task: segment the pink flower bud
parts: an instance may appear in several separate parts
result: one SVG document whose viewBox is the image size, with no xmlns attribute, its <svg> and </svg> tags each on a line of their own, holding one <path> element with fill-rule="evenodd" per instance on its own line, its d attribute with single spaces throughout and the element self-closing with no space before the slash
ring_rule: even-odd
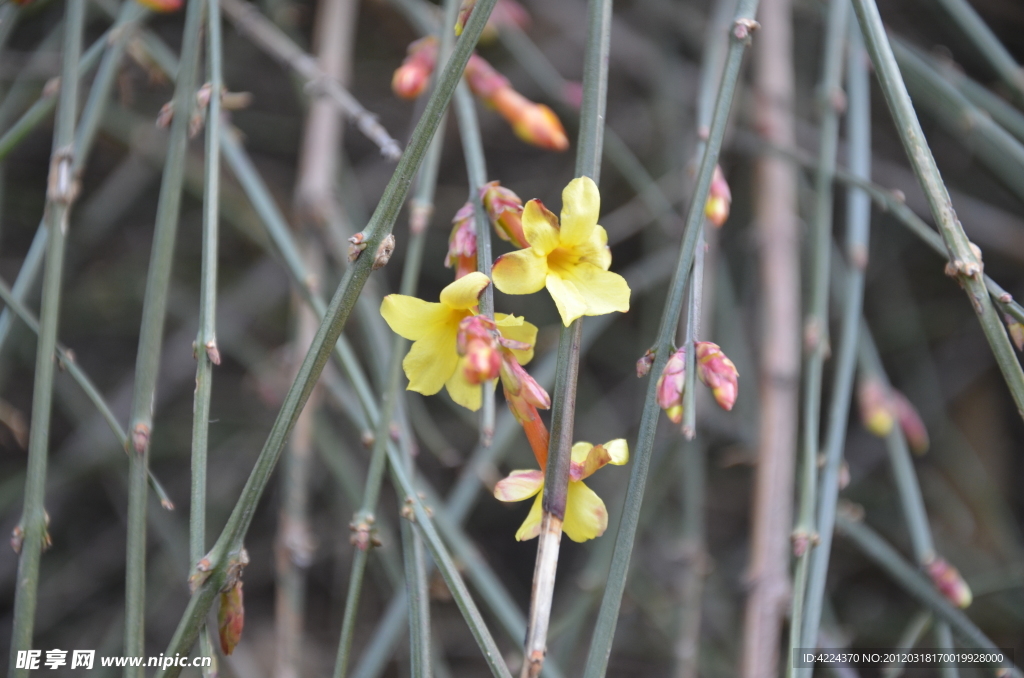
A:
<svg viewBox="0 0 1024 678">
<path fill-rule="evenodd" d="M 711 342 L 696 342 L 697 375 L 704 384 L 711 388 L 716 401 L 722 408 L 728 411 L 732 409 L 738 394 L 738 372 L 730 359 L 726 357 L 718 345 Z"/>
<path fill-rule="evenodd" d="M 457 338 L 457 351 L 463 358 L 462 367 L 465 378 L 470 384 L 477 385 L 498 377 L 501 366 L 501 354 L 496 339 L 496 325 L 485 316 L 477 315 L 465 318 L 460 323 Z"/>
<path fill-rule="evenodd" d="M 523 203 L 519 196 L 507 188 L 501 186 L 499 182 L 493 180 L 480 188 L 481 198 L 484 206 L 499 238 L 514 243 L 517 247 L 524 249 L 530 246 L 525 237 L 521 221 L 521 217 L 523 210 Z"/>
<path fill-rule="evenodd" d="M 508 80 L 494 69 L 484 58 L 474 53 L 470 58 L 464 72 L 465 79 L 473 94 L 490 103 L 490 99 L 499 91 L 505 89 L 510 89 L 510 84 Z"/>
<path fill-rule="evenodd" d="M 407 49 L 407 56 L 400 67 L 395 71 L 392 81 L 392 88 L 394 93 L 401 98 L 408 99 L 413 99 L 419 96 L 427 86 L 436 64 L 437 52 L 437 42 L 435 37 L 428 36 L 411 43 Z"/>
<path fill-rule="evenodd" d="M 969 606 L 973 599 L 971 590 L 956 568 L 940 557 L 936 557 L 924 567 L 936 587 L 945 597 L 960 608 L 965 608 Z"/>
<path fill-rule="evenodd" d="M 468 202 L 460 208 L 453 219 L 453 227 L 449 240 L 449 248 L 444 263 L 446 268 L 456 267 L 456 280 L 477 270 L 477 257 L 475 211 L 473 203 Z"/>
<path fill-rule="evenodd" d="M 655 357 L 655 353 L 653 349 L 649 349 L 645 353 L 636 363 L 636 372 L 638 378 L 642 378 L 648 374 L 653 364 Z"/>
<path fill-rule="evenodd" d="M 928 450 L 930 443 L 928 431 L 922 419 L 913 404 L 899 391 L 893 388 L 890 393 L 893 408 L 909 445 L 912 451 L 917 454 L 923 454 Z"/>
<path fill-rule="evenodd" d="M 456 36 L 461 36 L 465 24 L 473 10 L 476 4 L 476 0 L 462 0 L 458 13 L 457 21 L 454 27 L 454 32 Z"/>
<path fill-rule="evenodd" d="M 226 591 L 220 593 L 220 601 L 218 615 L 219 636 L 221 648 L 226 656 L 231 654 L 241 638 L 244 625 L 244 607 L 242 582 L 238 581 Z"/>
<path fill-rule="evenodd" d="M 549 394 L 539 384 L 518 362 L 512 353 L 506 350 L 502 354 L 502 358 L 500 375 L 507 399 L 510 394 L 515 397 L 521 398 L 533 406 L 542 409 L 549 409 L 551 404 Z"/>
<path fill-rule="evenodd" d="M 569 142 L 559 118 L 548 106 L 531 102 L 510 87 L 499 90 L 486 99 L 511 125 L 515 134 L 526 143 L 548 150 L 563 151 L 569 147 Z"/>
<path fill-rule="evenodd" d="M 716 165 L 713 176 L 708 197 L 705 206 L 705 214 L 709 221 L 716 227 L 721 227 L 728 218 L 731 205 L 731 192 L 720 166 Z"/>
<path fill-rule="evenodd" d="M 682 401 L 685 379 L 686 362 L 685 357 L 685 348 L 680 348 L 670 357 L 656 385 L 657 394 L 657 401 L 660 407 L 665 410 L 670 420 L 675 423 L 681 423 L 683 412 Z"/>
<path fill-rule="evenodd" d="M 892 401 L 884 384 L 876 378 L 870 377 L 861 381 L 858 388 L 858 402 L 862 421 L 865 427 L 876 436 L 883 437 L 888 435 L 895 423 L 896 417 L 892 407 Z"/>
<path fill-rule="evenodd" d="M 154 12 L 163 13 L 169 13 L 177 11 L 182 7 L 182 0 L 136 0 L 139 4 Z M 17 4 L 28 5 L 28 0 L 14 0 Z"/>
</svg>

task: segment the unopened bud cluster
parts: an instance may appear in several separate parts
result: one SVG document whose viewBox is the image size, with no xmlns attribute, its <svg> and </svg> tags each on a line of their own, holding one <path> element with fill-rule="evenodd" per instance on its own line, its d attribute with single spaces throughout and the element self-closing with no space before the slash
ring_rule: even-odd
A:
<svg viewBox="0 0 1024 678">
<path fill-rule="evenodd" d="M 710 388 L 718 405 L 728 411 L 732 409 L 738 394 L 738 372 L 732 362 L 724 353 L 718 345 L 711 342 L 699 341 L 695 343 L 696 375 L 704 384 Z M 683 415 L 683 397 L 685 389 L 686 361 L 686 349 L 684 347 L 675 351 L 669 359 L 658 380 L 656 390 L 657 402 L 673 423 L 681 423 Z M 649 372 L 654 361 L 654 351 L 648 351 L 637 363 L 637 377 L 645 376 Z"/>
</svg>

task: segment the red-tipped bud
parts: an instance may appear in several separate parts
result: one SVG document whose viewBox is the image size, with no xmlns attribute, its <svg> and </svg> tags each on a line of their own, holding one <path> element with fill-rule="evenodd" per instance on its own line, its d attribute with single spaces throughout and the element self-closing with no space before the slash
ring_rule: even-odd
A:
<svg viewBox="0 0 1024 678">
<path fill-rule="evenodd" d="M 696 342 L 697 375 L 704 384 L 711 388 L 715 399 L 719 406 L 728 411 L 732 409 L 738 394 L 738 372 L 730 359 L 723 353 L 718 345 L 711 342 Z"/>
<path fill-rule="evenodd" d="M 945 597 L 960 608 L 969 607 L 973 599 L 971 590 L 957 569 L 941 557 L 936 557 L 924 567 L 936 587 Z"/>
<path fill-rule="evenodd" d="M 891 389 L 890 395 L 892 399 L 892 405 L 902 430 L 912 451 L 917 454 L 923 454 L 928 450 L 930 443 L 928 431 L 922 419 L 913 404 L 899 391 L 895 389 Z"/>
<path fill-rule="evenodd" d="M 437 52 L 437 42 L 435 37 L 428 36 L 411 43 L 407 49 L 407 56 L 400 67 L 394 72 L 392 83 L 393 92 L 402 99 L 413 99 L 419 96 L 427 86 L 436 64 Z"/>
<path fill-rule="evenodd" d="M 547 150 L 564 151 L 569 147 L 569 141 L 558 116 L 546 105 L 533 103 L 511 88 L 505 88 L 500 90 L 487 100 L 511 125 L 515 134 L 525 142 Z"/>
<path fill-rule="evenodd" d="M 500 375 L 507 399 L 510 396 L 523 399 L 532 406 L 542 409 L 549 409 L 551 405 L 550 396 L 546 391 L 518 362 L 510 351 L 503 351 Z"/>
<path fill-rule="evenodd" d="M 142 6 L 152 11 L 159 13 L 169 13 L 177 11 L 182 7 L 182 0 L 135 0 Z M 27 2 L 22 2 L 18 4 L 27 4 Z"/>
<path fill-rule="evenodd" d="M 637 377 L 642 378 L 648 374 L 653 364 L 655 357 L 655 351 L 652 349 L 648 349 L 642 357 L 636 362 L 636 369 Z"/>
<path fill-rule="evenodd" d="M 892 401 L 885 385 L 875 378 L 868 378 L 861 381 L 858 388 L 858 402 L 862 421 L 865 427 L 876 436 L 883 437 L 888 435 L 895 423 L 896 417 L 892 407 Z"/>
<path fill-rule="evenodd" d="M 464 72 L 466 82 L 473 94 L 490 103 L 490 99 L 503 89 L 510 89 L 510 82 L 490 65 L 485 59 L 474 53 L 470 57 Z"/>
<path fill-rule="evenodd" d="M 480 191 L 483 204 L 499 238 L 514 243 L 517 247 L 524 249 L 530 246 L 525 237 L 521 221 L 523 206 L 521 198 L 508 188 L 502 187 L 498 181 L 492 181 L 481 187 Z"/>
<path fill-rule="evenodd" d="M 463 357 L 462 366 L 464 376 L 470 384 L 477 385 L 498 377 L 502 362 L 500 349 L 496 339 L 496 325 L 485 316 L 477 315 L 465 318 L 460 323 L 457 338 L 457 352 Z"/>
<path fill-rule="evenodd" d="M 231 654 L 241 638 L 244 625 L 244 611 L 242 581 L 238 581 L 226 591 L 220 593 L 220 601 L 218 615 L 219 636 L 221 648 L 225 655 Z"/>
<path fill-rule="evenodd" d="M 453 220 L 453 227 L 449 240 L 449 248 L 444 263 L 445 267 L 450 268 L 455 267 L 456 271 L 455 280 L 477 270 L 477 253 L 475 211 L 473 203 L 467 202 L 456 214 Z"/>
<path fill-rule="evenodd" d="M 1004 320 L 1007 326 L 1011 338 L 1018 351 L 1024 351 L 1024 325 L 1008 315 L 1004 315 Z"/>
<path fill-rule="evenodd" d="M 731 192 L 720 166 L 716 165 L 714 171 L 709 193 L 705 206 L 705 214 L 708 220 L 716 227 L 721 227 L 729 216 L 731 204 Z"/>
<path fill-rule="evenodd" d="M 681 423 L 683 413 L 682 400 L 685 381 L 685 371 L 686 365 L 685 348 L 680 348 L 670 357 L 656 385 L 657 392 L 656 396 L 659 406 L 664 410 L 671 421 L 675 423 Z"/>
</svg>

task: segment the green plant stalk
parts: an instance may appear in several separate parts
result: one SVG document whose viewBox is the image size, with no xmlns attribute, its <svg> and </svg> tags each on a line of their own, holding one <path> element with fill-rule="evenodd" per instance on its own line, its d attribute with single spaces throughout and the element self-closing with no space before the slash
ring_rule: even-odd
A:
<svg viewBox="0 0 1024 678">
<path fill-rule="evenodd" d="M 550 437 L 542 500 L 542 517 L 539 536 L 521 678 L 534 678 L 539 675 L 547 650 L 546 645 L 568 489 L 583 319 L 576 319 L 567 327 L 561 327 L 552 404 Z M 608 59 L 612 16 L 612 0 L 590 0 L 587 13 L 588 28 L 584 59 L 583 96 L 581 108 L 576 163 L 576 176 L 589 176 L 599 185 L 607 98 Z"/>
<path fill-rule="evenodd" d="M 824 445 L 824 465 L 821 472 L 815 524 L 819 544 L 811 551 L 805 598 L 805 608 L 797 647 L 816 648 L 831 549 L 839 487 L 839 476 L 852 396 L 864 292 L 864 272 L 867 262 L 871 215 L 870 198 L 861 188 L 852 185 L 847 188 L 845 255 L 849 265 L 842 276 L 841 317 Z M 864 182 L 870 179 L 871 151 L 870 86 L 865 52 L 858 27 L 851 23 L 848 27 L 847 97 L 848 101 L 847 121 L 848 153 L 851 174 Z M 809 678 L 810 669 L 797 669 L 797 676 Z"/>
<path fill-rule="evenodd" d="M 48 243 L 43 288 L 40 329 L 37 349 L 27 470 L 22 514 L 13 539 L 21 543 L 14 549 L 19 552 L 8 675 L 14 678 L 27 678 L 29 671 L 26 667 L 17 668 L 16 659 L 19 652 L 32 649 L 33 632 L 39 582 L 39 567 L 42 550 L 49 542 L 46 512 L 44 507 L 48 449 L 52 410 L 53 383 L 66 231 L 75 191 L 73 170 L 73 139 L 78 98 L 78 73 L 85 19 L 84 1 L 67 4 L 64 26 L 61 85 L 48 182 L 46 211 L 49 216 L 49 229 L 53 234 Z"/>
<path fill-rule="evenodd" d="M 1024 142 L 1024 114 L 1011 104 L 979 83 L 958 70 L 954 64 L 943 62 L 937 62 L 933 59 L 931 63 L 932 67 L 939 71 L 943 78 L 951 82 L 970 102 L 990 115 L 995 122 L 1009 132 L 1020 142 Z"/>
<path fill-rule="evenodd" d="M 887 39 L 877 7 L 873 0 L 854 0 L 854 5 L 865 41 L 880 84 L 903 144 L 929 202 L 932 213 L 949 255 L 951 269 L 964 289 L 975 311 L 1020 415 L 1024 418 L 1024 376 L 1001 320 L 987 293 L 981 271 L 981 265 L 952 207 L 949 196 L 917 118 Z"/>
<path fill-rule="evenodd" d="M 97 387 L 77 364 L 71 354 L 58 343 L 55 355 L 60 367 L 68 372 L 72 379 L 76 382 L 107 424 L 123 449 L 127 452 L 128 436 Z M 0 300 L 34 333 L 38 335 L 40 331 L 39 321 L 17 298 L 5 281 L 0 280 Z M 166 491 L 151 471 L 149 478 L 150 485 L 159 498 L 162 506 L 168 510 L 173 510 L 174 505 Z"/>
<path fill-rule="evenodd" d="M 182 54 L 174 98 L 174 112 L 157 210 L 155 229 L 144 299 L 129 429 L 134 454 L 130 462 L 127 518 L 125 628 L 124 655 L 134 657 L 145 656 L 145 573 L 149 451 L 153 425 L 153 407 L 162 346 L 166 307 L 182 191 L 188 130 L 196 89 L 196 76 L 201 48 L 200 37 L 203 20 L 203 0 L 190 0 L 186 12 Z M 144 672 L 141 667 L 125 666 L 124 678 L 142 678 Z"/>
<path fill-rule="evenodd" d="M 4 48 L 17 22 L 19 16 L 18 7 L 13 3 L 7 3 L 0 8 L 0 51 Z"/>
<path fill-rule="evenodd" d="M 792 536 L 795 564 L 789 632 L 789 650 L 786 654 L 787 675 L 791 677 L 797 673 L 794 663 L 796 649 L 800 647 L 811 555 L 818 540 L 815 517 L 823 373 L 826 355 L 830 350 L 828 319 L 829 282 L 833 218 L 833 177 L 837 161 L 840 109 L 843 105 L 842 79 L 848 9 L 848 0 L 832 0 L 829 4 L 821 79 L 817 96 L 821 118 L 818 164 L 815 180 L 815 204 L 810 240 L 810 296 L 808 314 L 804 323 L 804 347 L 802 423 L 798 518 Z"/>
<path fill-rule="evenodd" d="M 948 623 L 964 641 L 966 646 L 998 651 L 997 646 L 960 610 L 955 607 L 919 572 L 902 557 L 898 552 L 870 527 L 840 510 L 836 518 L 836 528 L 907 592 L 935 614 L 940 619 Z M 1010 675 L 1018 677 L 1022 675 L 1021 670 L 1009 662 L 1005 667 Z"/>
<path fill-rule="evenodd" d="M 672 342 L 684 302 L 684 288 L 693 260 L 713 172 L 718 160 L 728 116 L 734 95 L 743 54 L 749 42 L 750 27 L 757 8 L 758 0 L 740 0 L 737 16 L 730 30 L 731 42 L 723 71 L 705 151 L 701 161 L 693 196 L 689 206 L 679 258 L 659 327 L 654 364 L 650 373 L 638 439 L 633 455 L 630 478 L 608 579 L 587 659 L 584 678 L 603 678 L 606 671 L 632 552 L 660 411 L 656 397 L 657 376 L 663 371 L 672 348 Z"/>
<path fill-rule="evenodd" d="M 207 66 L 210 89 L 210 95 L 206 117 L 202 249 L 199 324 L 194 350 L 197 366 L 193 414 L 189 532 L 190 567 L 195 568 L 206 551 L 206 505 L 209 420 L 212 391 L 213 367 L 221 362 L 216 337 L 216 304 L 217 292 L 220 186 L 221 94 L 224 88 L 222 72 L 222 24 L 218 0 L 208 0 L 207 33 Z M 200 656 L 214 657 L 207 632 L 199 632 Z M 204 677 L 213 672 L 204 667 Z"/>
<path fill-rule="evenodd" d="M 264 491 L 292 427 L 341 333 L 374 262 L 374 256 L 383 241 L 390 233 L 415 174 L 496 0 L 481 0 L 457 42 L 451 58 L 442 73 L 408 145 L 365 231 L 366 251 L 347 270 L 337 289 L 325 316 L 295 380 L 288 392 L 262 451 L 235 507 L 214 547 L 208 555 L 211 566 L 210 575 L 194 593 L 165 654 L 187 651 L 193 644 L 204 616 L 224 578 L 229 558 L 240 551 L 258 501 Z M 173 678 L 180 673 L 180 667 L 168 667 L 159 673 L 160 678 Z"/>
<path fill-rule="evenodd" d="M 1024 199 L 1024 180 L 1020 179 L 1024 171 L 1024 145 L 977 107 L 951 83 L 945 79 L 914 51 L 893 37 L 891 41 L 893 51 L 915 103 L 937 119 L 944 128 L 970 152 L 975 155 L 1020 199 Z"/>
<path fill-rule="evenodd" d="M 939 0 L 938 2 L 951 16 L 999 76 L 1002 81 L 1010 90 L 1018 106 L 1024 106 L 1024 71 L 987 25 L 966 0 Z"/>
<path fill-rule="evenodd" d="M 27 64 L 26 68 L 19 73 L 4 94 L 4 98 L 0 103 L 0 130 L 7 130 L 9 121 L 17 111 L 25 107 L 30 106 L 29 102 L 33 97 L 40 98 L 38 94 L 32 94 L 39 90 L 37 78 L 32 74 L 47 55 L 57 50 L 63 33 L 64 20 L 62 16 L 52 27 L 43 39 L 37 43 L 33 55 Z"/>
<path fill-rule="evenodd" d="M 912 617 L 894 647 L 900 650 L 910 650 L 914 648 L 925 633 L 932 625 L 934 618 L 930 611 L 922 610 Z M 898 662 L 883 669 L 881 678 L 897 678 L 904 672 L 904 662 Z"/>
</svg>

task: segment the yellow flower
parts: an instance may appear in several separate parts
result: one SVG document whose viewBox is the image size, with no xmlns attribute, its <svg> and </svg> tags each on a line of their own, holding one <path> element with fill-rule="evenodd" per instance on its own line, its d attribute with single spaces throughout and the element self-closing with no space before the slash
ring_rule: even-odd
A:
<svg viewBox="0 0 1024 678">
<path fill-rule="evenodd" d="M 560 225 L 557 217 L 536 200 L 527 202 L 522 215 L 523 230 L 530 247 L 500 256 L 491 270 L 496 288 L 507 294 L 531 294 L 546 287 L 554 300 L 565 326 L 583 315 L 593 316 L 629 310 L 630 290 L 624 278 L 609 271 L 611 257 L 605 229 L 597 224 L 600 208 L 600 197 L 597 187 L 589 177 L 573 179 L 564 190 Z"/>
<path fill-rule="evenodd" d="M 402 364 L 409 381 L 408 389 L 427 395 L 437 394 L 444 386 L 455 402 L 473 411 L 480 409 L 482 398 L 481 385 L 471 383 L 466 379 L 461 359 L 457 351 L 457 337 L 460 323 L 464 318 L 475 315 L 479 297 L 490 282 L 485 274 L 473 272 L 457 280 L 443 289 L 440 295 L 440 303 L 427 302 L 411 296 L 393 294 L 385 297 L 381 306 L 381 314 L 394 332 L 414 342 Z M 529 349 L 512 351 L 523 365 L 532 359 L 537 328 L 523 319 L 503 314 L 495 314 L 495 323 L 503 337 L 531 345 Z"/>
<path fill-rule="evenodd" d="M 628 460 L 628 443 L 623 439 L 616 439 L 601 445 L 593 445 L 584 441 L 574 444 L 571 451 L 570 477 L 563 524 L 563 531 L 572 541 L 583 542 L 602 535 L 607 528 L 608 518 L 606 507 L 600 497 L 582 482 L 600 468 L 607 464 L 624 465 Z M 539 536 L 542 514 L 542 502 L 544 479 L 544 470 L 516 470 L 495 485 L 494 496 L 501 501 L 509 502 L 522 501 L 537 496 L 527 517 L 517 532 L 516 539 L 522 542 Z"/>
</svg>

